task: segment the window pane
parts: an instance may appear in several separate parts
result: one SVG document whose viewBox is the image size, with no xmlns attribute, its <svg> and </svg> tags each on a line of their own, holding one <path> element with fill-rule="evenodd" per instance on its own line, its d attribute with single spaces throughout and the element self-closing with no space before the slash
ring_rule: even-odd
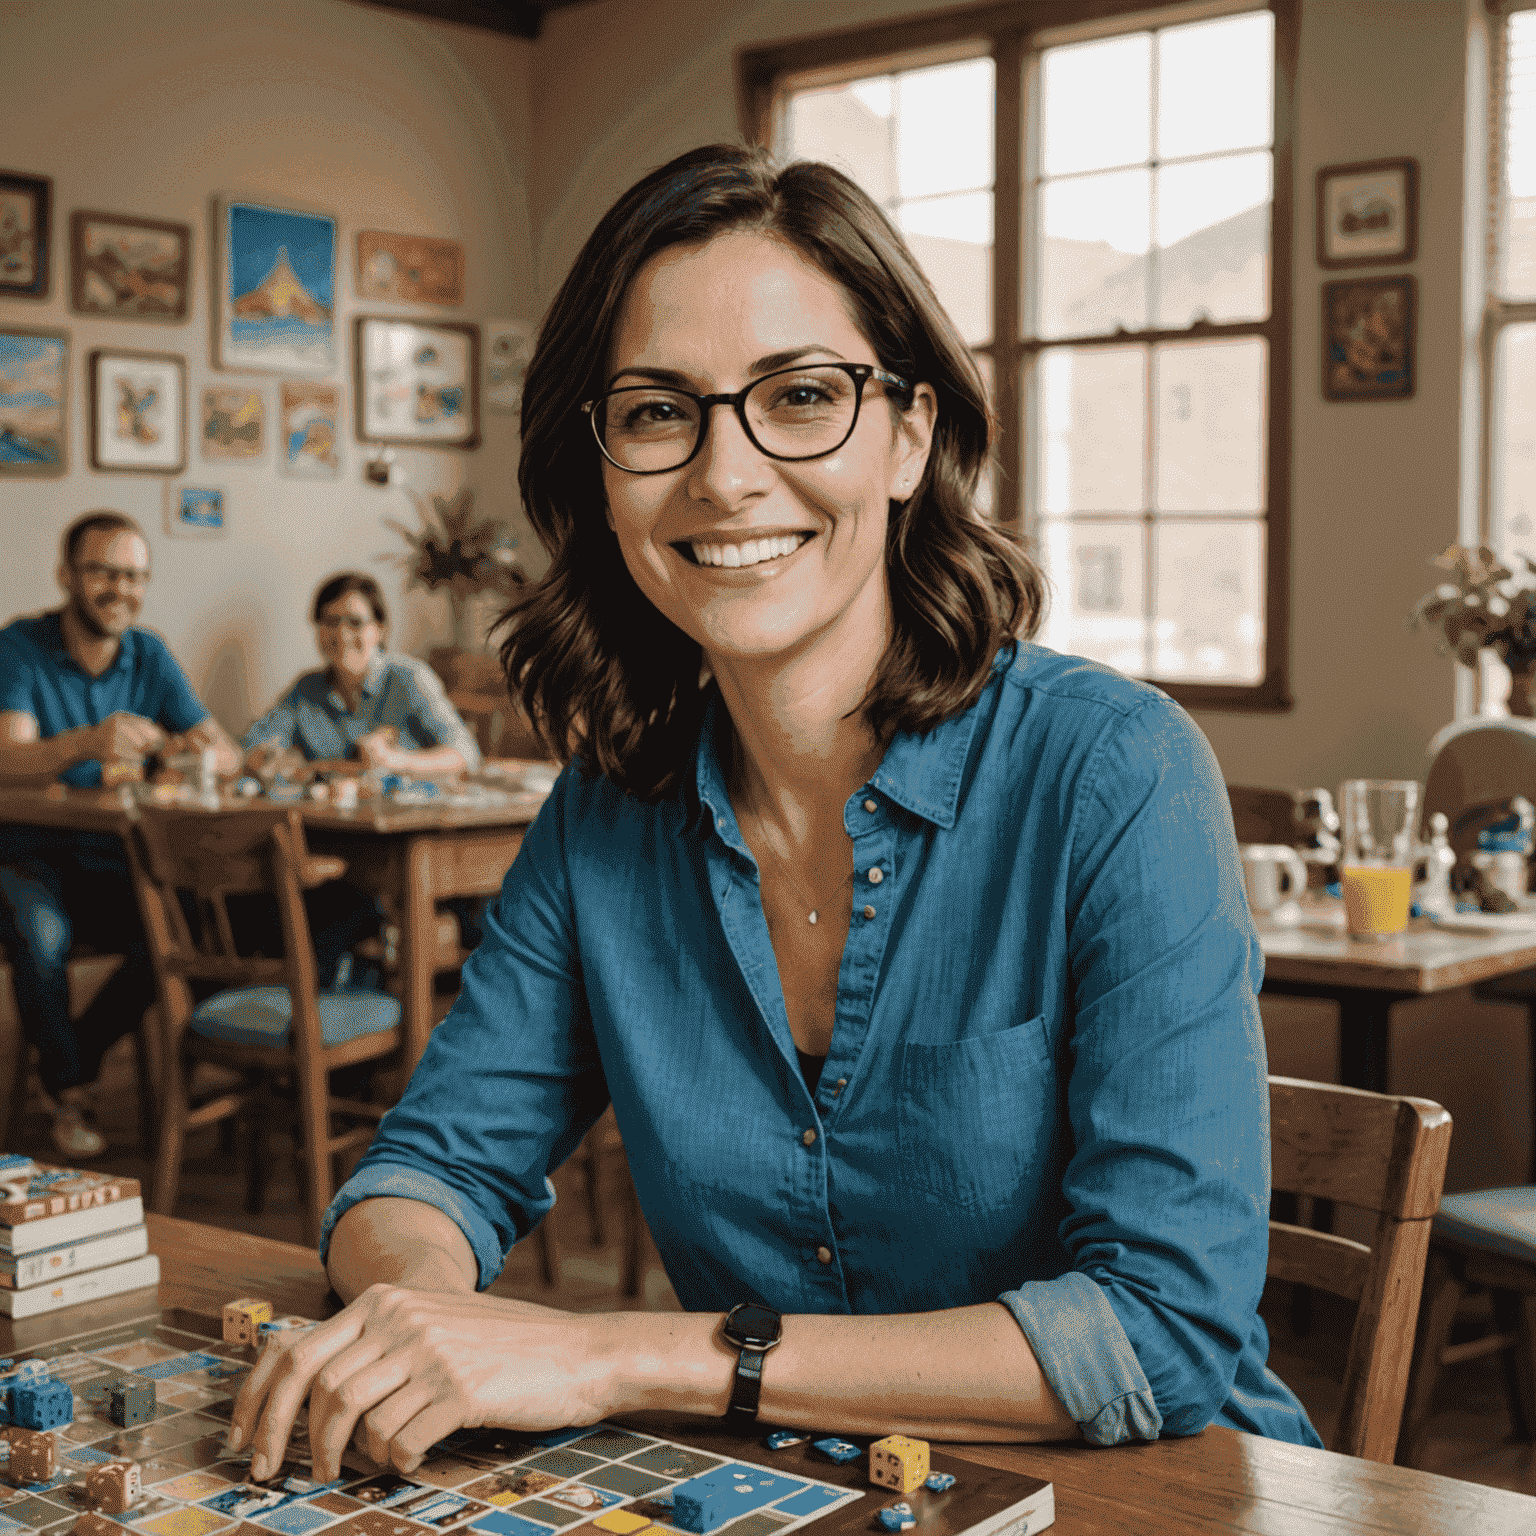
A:
<svg viewBox="0 0 1536 1536">
<path fill-rule="evenodd" d="M 1160 513 L 1261 511 L 1265 508 L 1266 342 L 1256 337 L 1231 341 L 1169 344 L 1154 348 L 1153 363 L 1157 418 L 1154 464 L 1154 505 Z"/>
<path fill-rule="evenodd" d="M 1495 356 L 1492 473 L 1492 487 L 1495 537 L 1501 549 L 1536 559 L 1536 323 L 1510 325 L 1501 331 Z"/>
<path fill-rule="evenodd" d="M 1052 519 L 1041 526 L 1040 553 L 1051 583 L 1050 602 L 1040 639 L 1051 648 L 1096 659 L 1131 675 L 1146 675 L 1145 528 L 1141 521 L 1066 522 Z"/>
<path fill-rule="evenodd" d="M 982 518 L 991 519 L 995 515 L 997 504 L 997 486 L 998 466 L 995 449 L 989 456 L 981 471 L 975 499 L 975 509 Z M 985 385 L 987 399 L 994 412 L 996 408 L 993 360 L 989 354 L 977 353 L 974 358 Z"/>
<path fill-rule="evenodd" d="M 1162 168 L 1157 174 L 1157 243 L 1160 248 L 1153 300 L 1155 326 L 1170 328 L 1185 326 L 1201 316 L 1217 323 L 1265 318 L 1269 311 L 1269 263 L 1272 156 L 1268 153 L 1228 156 Z"/>
<path fill-rule="evenodd" d="M 993 179 L 994 64 L 988 57 L 902 73 L 896 77 L 896 142 L 899 196 L 916 197 L 933 193 L 991 187 Z"/>
<path fill-rule="evenodd" d="M 988 192 L 929 198 L 900 206 L 897 221 L 926 276 L 966 342 L 976 344 L 991 340 L 992 242 L 992 195 Z"/>
<path fill-rule="evenodd" d="M 1499 293 L 1507 298 L 1536 298 L 1536 11 L 1523 11 L 1508 17 L 1508 71 L 1505 128 L 1505 197 Z"/>
<path fill-rule="evenodd" d="M 1150 242 L 1150 171 L 1138 170 L 1082 177 L 1044 184 L 1040 190 L 1039 300 L 1037 334 L 1045 338 L 1112 333 L 1117 326 L 1138 330 L 1147 326 L 1146 255 Z"/>
<path fill-rule="evenodd" d="M 1262 521 L 1181 523 L 1160 521 L 1153 527 L 1154 565 L 1153 677 L 1165 680 L 1254 684 L 1262 681 L 1265 584 L 1265 529 Z"/>
<path fill-rule="evenodd" d="M 1168 29 L 1159 34 L 1157 155 L 1164 159 L 1271 144 L 1273 136 L 1273 18 L 1271 12 L 1262 12 Z"/>
<path fill-rule="evenodd" d="M 1040 509 L 1045 516 L 1074 512 L 1138 512 L 1144 508 L 1145 439 L 1145 350 L 1136 348 L 1054 349 L 1043 354 L 1037 366 L 1035 395 L 1038 426 Z"/>
<path fill-rule="evenodd" d="M 1047 176 L 1139 163 L 1147 158 L 1150 150 L 1151 35 L 1143 33 L 1046 50 L 1041 73 L 1042 138 L 1040 164 Z"/>
<path fill-rule="evenodd" d="M 886 203 L 896 194 L 896 162 L 892 116 L 892 84 L 889 77 L 877 77 L 832 89 L 795 92 L 789 96 L 786 113 L 787 152 L 792 156 L 833 163 L 852 177 L 877 202 Z"/>
</svg>

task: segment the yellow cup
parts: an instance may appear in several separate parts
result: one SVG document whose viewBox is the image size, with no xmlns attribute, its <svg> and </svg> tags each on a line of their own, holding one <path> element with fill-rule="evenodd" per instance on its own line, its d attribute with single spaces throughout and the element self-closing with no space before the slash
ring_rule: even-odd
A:
<svg viewBox="0 0 1536 1536">
<path fill-rule="evenodd" d="M 1372 940 L 1384 939 L 1403 932 L 1407 926 L 1410 908 L 1412 875 L 1411 867 L 1344 864 L 1342 871 L 1342 883 L 1348 932 L 1352 938 Z"/>
</svg>

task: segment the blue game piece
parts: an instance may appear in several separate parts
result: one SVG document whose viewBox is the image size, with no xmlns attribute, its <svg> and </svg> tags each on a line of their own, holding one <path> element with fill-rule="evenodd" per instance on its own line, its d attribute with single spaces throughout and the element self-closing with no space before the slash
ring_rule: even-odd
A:
<svg viewBox="0 0 1536 1536">
<path fill-rule="evenodd" d="M 858 1447 L 842 1439 L 833 1437 L 814 1441 L 814 1448 L 836 1463 L 843 1464 L 856 1460 L 863 1454 Z"/>
<path fill-rule="evenodd" d="M 673 1525 L 701 1536 L 743 1515 L 751 1513 L 806 1487 L 802 1481 L 771 1473 L 765 1469 L 741 1464 L 727 1464 L 675 1485 L 673 1489 Z"/>
<path fill-rule="evenodd" d="M 786 1430 L 778 1430 L 768 1435 L 766 1442 L 769 1449 L 779 1450 L 803 1443 L 807 1440 L 808 1435 Z"/>
<path fill-rule="evenodd" d="M 954 1474 L 936 1471 L 931 1473 L 925 1480 L 924 1485 L 927 1489 L 937 1493 L 948 1491 L 954 1484 L 956 1479 Z"/>
<path fill-rule="evenodd" d="M 916 1525 L 916 1518 L 910 1504 L 902 1501 L 878 1510 L 877 1518 L 886 1531 L 895 1532 L 911 1529 Z"/>
<path fill-rule="evenodd" d="M 11 1415 L 15 1423 L 34 1430 L 47 1430 L 69 1424 L 73 1417 L 73 1393 L 65 1383 L 51 1378 L 18 1382 L 11 1390 Z"/>
</svg>

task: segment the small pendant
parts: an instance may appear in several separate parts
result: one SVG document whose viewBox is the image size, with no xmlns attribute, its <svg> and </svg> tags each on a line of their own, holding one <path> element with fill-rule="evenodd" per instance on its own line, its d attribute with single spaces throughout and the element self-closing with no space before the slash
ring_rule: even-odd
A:
<svg viewBox="0 0 1536 1536">
<path fill-rule="evenodd" d="M 817 912 L 814 910 L 809 913 L 808 922 L 813 925 L 817 923 Z"/>
</svg>

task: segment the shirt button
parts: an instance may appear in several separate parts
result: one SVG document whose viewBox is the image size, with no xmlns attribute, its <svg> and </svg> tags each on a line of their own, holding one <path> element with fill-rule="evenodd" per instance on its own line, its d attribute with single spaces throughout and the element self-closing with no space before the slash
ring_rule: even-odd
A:
<svg viewBox="0 0 1536 1536">
<path fill-rule="evenodd" d="M 863 808 L 868 813 L 874 813 L 877 809 L 877 802 L 872 799 L 866 799 L 863 803 Z"/>
<path fill-rule="evenodd" d="M 803 1146 L 809 1147 L 813 1145 L 817 1138 L 817 1132 L 812 1128 L 808 1128 L 804 1132 L 801 1138 Z"/>
<path fill-rule="evenodd" d="M 870 905 L 866 905 L 863 909 L 863 915 L 866 920 L 873 920 L 876 916 L 876 909 Z"/>
<path fill-rule="evenodd" d="M 848 1081 L 844 1078 L 839 1078 L 836 1083 L 833 1090 L 834 1096 L 839 1095 Z"/>
<path fill-rule="evenodd" d="M 869 883 L 877 885 L 883 881 L 883 873 L 879 867 L 875 866 L 870 868 L 867 873 L 867 878 Z"/>
<path fill-rule="evenodd" d="M 829 1248 L 823 1245 L 816 1248 L 816 1257 L 819 1262 L 824 1265 L 829 1265 L 832 1259 L 832 1254 Z"/>
</svg>

